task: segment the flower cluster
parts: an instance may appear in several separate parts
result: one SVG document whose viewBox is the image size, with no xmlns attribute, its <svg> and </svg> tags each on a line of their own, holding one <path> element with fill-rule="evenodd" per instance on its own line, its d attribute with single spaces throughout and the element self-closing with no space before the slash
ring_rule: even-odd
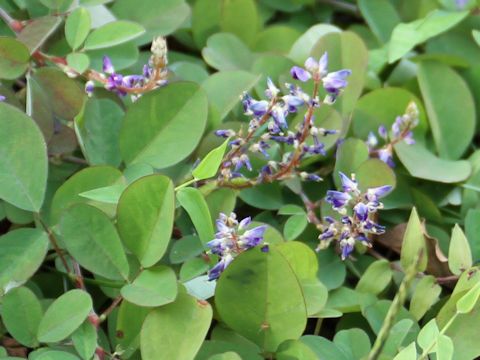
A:
<svg viewBox="0 0 480 360">
<path fill-rule="evenodd" d="M 234 258 L 235 256 L 249 248 L 262 244 L 264 233 L 267 227 L 266 225 L 259 226 L 252 229 L 246 230 L 252 220 L 249 216 L 239 222 L 237 221 L 236 214 L 232 212 L 229 217 L 221 212 L 216 222 L 218 231 L 213 240 L 209 241 L 206 245 L 211 249 L 210 252 L 220 256 L 220 261 L 208 272 L 209 280 L 217 279 Z M 269 247 L 265 247 L 261 249 L 267 251 Z"/>
<path fill-rule="evenodd" d="M 384 206 L 378 199 L 384 196 L 391 190 L 392 186 L 388 185 L 375 188 L 368 189 L 366 193 L 361 193 L 354 175 L 350 178 L 341 172 L 339 172 L 343 189 L 343 191 L 339 191 L 331 190 L 327 192 L 327 196 L 325 200 L 332 205 L 333 209 L 341 215 L 340 221 L 328 216 L 324 218 L 328 225 L 323 225 L 322 234 L 319 235 L 320 242 L 317 251 L 328 247 L 333 240 L 337 240 L 342 252 L 342 259 L 348 258 L 353 251 L 357 240 L 371 248 L 370 240 L 367 234 L 381 234 L 385 231 L 385 227 L 378 224 L 371 220 L 371 214 L 375 213 Z"/>
<path fill-rule="evenodd" d="M 403 140 L 406 144 L 411 145 L 415 143 L 412 130 L 416 126 L 418 125 L 419 119 L 418 120 L 419 113 L 417 105 L 412 101 L 407 106 L 405 114 L 401 116 L 397 116 L 391 128 L 391 134 L 389 135 L 385 126 L 380 126 L 378 130 L 379 136 L 385 141 L 385 145 L 378 149 L 376 149 L 378 143 L 378 139 L 371 131 L 366 142 L 369 148 L 371 155 L 378 155 L 379 159 L 391 167 L 395 166 L 393 159 L 393 150 L 395 144 Z"/>
<path fill-rule="evenodd" d="M 168 75 L 167 62 L 167 51 L 166 42 L 163 37 L 159 37 L 153 40 L 151 48 L 152 54 L 147 65 L 143 65 L 142 75 L 130 75 L 124 76 L 115 72 L 115 69 L 109 57 L 104 54 L 103 61 L 103 73 L 96 73 L 95 80 L 101 82 L 107 90 L 114 91 L 121 97 L 125 97 L 127 93 L 131 93 L 132 101 L 134 101 L 141 96 L 141 91 L 151 90 L 166 85 L 168 81 L 166 79 Z M 88 80 L 85 86 L 86 93 L 91 96 L 93 92 L 95 84 L 93 80 Z"/>
<path fill-rule="evenodd" d="M 332 104 L 341 91 L 348 83 L 345 79 L 352 71 L 344 70 L 328 74 L 327 66 L 328 58 L 326 52 L 318 62 L 312 58 L 307 59 L 305 65 L 308 71 L 295 65 L 291 70 L 292 77 L 301 81 L 306 81 L 313 78 L 314 84 L 314 93 L 310 96 L 299 87 L 288 83 L 284 84 L 289 93 L 282 96 L 279 89 L 270 78 L 267 79 L 266 100 L 256 100 L 246 93 L 242 97 L 243 106 L 246 115 L 252 117 L 249 122 L 247 134 L 244 138 L 242 131 L 238 133 L 230 129 L 216 131 L 215 135 L 227 138 L 233 138 L 229 143 L 231 150 L 226 156 L 222 164 L 219 179 L 225 181 L 244 176 L 239 170 L 243 168 L 249 171 L 253 171 L 248 153 L 259 153 L 267 160 L 266 164 L 262 167 L 257 177 L 253 179 L 251 183 L 269 182 L 290 177 L 301 160 L 307 155 L 325 154 L 324 144 L 320 141 L 320 137 L 335 133 L 337 130 L 327 130 L 315 125 L 314 109 L 325 103 Z M 288 115 L 299 111 L 302 106 L 308 109 L 300 123 L 290 130 L 287 120 Z M 275 141 L 288 151 L 283 154 L 281 161 L 273 161 L 267 151 Z M 318 86 L 321 81 L 329 94 L 322 103 L 318 96 Z M 303 172 L 299 174 L 302 179 L 317 181 L 322 179 L 317 175 Z M 307 143 L 309 137 L 312 141 Z"/>
</svg>

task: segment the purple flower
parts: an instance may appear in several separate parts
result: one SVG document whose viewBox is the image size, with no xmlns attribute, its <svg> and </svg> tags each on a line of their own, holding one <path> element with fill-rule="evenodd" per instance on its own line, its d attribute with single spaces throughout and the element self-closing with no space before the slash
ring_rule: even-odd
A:
<svg viewBox="0 0 480 360">
<path fill-rule="evenodd" d="M 112 74 L 114 74 L 115 70 L 112 63 L 110 59 L 107 55 L 104 55 L 103 58 L 103 72 L 104 72 L 111 75 Z"/>
<path fill-rule="evenodd" d="M 370 151 L 371 151 L 376 148 L 377 144 L 378 146 L 378 141 L 377 137 L 372 133 L 374 132 L 369 132 L 366 143 Z"/>
<path fill-rule="evenodd" d="M 94 84 L 93 80 L 90 80 L 86 82 L 85 87 L 85 91 L 88 96 L 91 97 L 93 93 L 94 89 Z"/>
<path fill-rule="evenodd" d="M 386 127 L 384 125 L 380 125 L 378 129 L 378 133 L 383 139 L 387 140 L 388 135 L 387 132 Z"/>
<path fill-rule="evenodd" d="M 354 211 L 357 217 L 360 221 L 364 221 L 367 220 L 368 216 L 368 207 L 366 204 L 362 203 L 358 203 L 354 208 Z"/>
<path fill-rule="evenodd" d="M 379 159 L 391 167 L 395 167 L 395 163 L 393 161 L 393 155 L 391 147 L 387 147 L 378 150 L 378 155 Z"/>
<path fill-rule="evenodd" d="M 6 100 L 6 97 L 4 95 L 0 95 L 0 102 L 2 102 Z"/>
<path fill-rule="evenodd" d="M 345 192 L 352 192 L 357 193 L 359 192 L 358 187 L 358 183 L 357 181 L 346 176 L 343 172 L 339 172 L 339 173 L 341 180 L 342 186 Z"/>
<path fill-rule="evenodd" d="M 350 238 L 340 241 L 340 245 L 342 249 L 342 260 L 344 260 L 348 258 L 350 256 L 354 249 L 355 244 L 355 240 L 353 238 Z"/>
<path fill-rule="evenodd" d="M 321 57 L 318 63 L 313 57 L 309 57 L 305 62 L 304 65 L 307 70 L 313 73 L 318 74 L 320 78 L 324 76 L 328 73 L 327 67 L 328 63 L 328 54 L 326 51 Z"/>
<path fill-rule="evenodd" d="M 239 230 L 242 230 L 248 227 L 251 221 L 251 217 L 247 217 L 240 221 L 239 226 L 238 225 Z"/>
<path fill-rule="evenodd" d="M 265 90 L 265 95 L 270 99 L 271 99 L 277 96 L 280 91 L 275 85 L 269 76 L 267 79 L 267 83 L 268 89 Z"/>
<path fill-rule="evenodd" d="M 333 190 L 329 190 L 328 192 L 327 190 L 327 196 L 325 199 L 327 202 L 333 205 L 333 209 L 336 210 L 343 208 L 351 199 L 351 196 L 347 193 Z"/>
<path fill-rule="evenodd" d="M 311 74 L 306 70 L 298 66 L 293 66 L 290 71 L 293 78 L 301 81 L 304 82 L 308 81 L 311 77 Z"/>
<path fill-rule="evenodd" d="M 220 137 L 227 138 L 231 137 L 235 135 L 235 131 L 234 131 L 230 129 L 225 129 L 227 130 L 216 130 L 214 133 L 215 135 Z"/>
<path fill-rule="evenodd" d="M 238 242 L 239 246 L 246 249 L 259 245 L 262 243 L 264 233 L 267 228 L 267 226 L 266 225 L 262 225 L 246 231 L 243 235 L 241 235 L 240 239 Z"/>
<path fill-rule="evenodd" d="M 368 201 L 377 201 L 382 197 L 386 195 L 392 188 L 391 184 L 369 189 L 367 191 L 366 197 Z"/>
<path fill-rule="evenodd" d="M 351 74 L 351 70 L 344 69 L 339 71 L 327 74 L 322 80 L 325 89 L 329 92 L 335 95 L 338 95 L 340 90 L 348 85 L 348 81 L 344 79 Z"/>
<path fill-rule="evenodd" d="M 221 274 L 231 262 L 233 260 L 233 256 L 229 255 L 222 257 L 218 263 L 208 272 L 209 279 L 207 280 L 211 281 L 219 278 Z"/>
</svg>

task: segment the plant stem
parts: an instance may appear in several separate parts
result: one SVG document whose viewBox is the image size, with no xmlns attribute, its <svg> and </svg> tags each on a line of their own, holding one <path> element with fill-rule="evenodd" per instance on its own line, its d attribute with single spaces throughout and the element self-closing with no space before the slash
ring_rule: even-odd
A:
<svg viewBox="0 0 480 360">
<path fill-rule="evenodd" d="M 48 228 L 41 218 L 40 214 L 36 213 L 35 215 L 37 219 L 37 220 L 42 226 L 46 232 L 57 254 L 61 260 L 67 272 L 70 274 L 71 270 L 64 257 L 57 243 L 53 234 Z"/>
<path fill-rule="evenodd" d="M 360 15 L 360 11 L 359 11 L 358 7 L 352 4 L 337 0 L 321 0 L 318 2 L 330 5 L 339 9 L 352 13 L 356 15 Z"/>
<path fill-rule="evenodd" d="M 418 255 L 416 261 L 411 264 L 408 268 L 405 276 L 393 301 L 385 318 L 383 325 L 371 350 L 368 356 L 368 360 L 377 360 L 389 336 L 391 328 L 394 326 L 396 318 L 404 303 L 418 271 L 418 266 L 424 254 L 422 249 Z"/>
</svg>

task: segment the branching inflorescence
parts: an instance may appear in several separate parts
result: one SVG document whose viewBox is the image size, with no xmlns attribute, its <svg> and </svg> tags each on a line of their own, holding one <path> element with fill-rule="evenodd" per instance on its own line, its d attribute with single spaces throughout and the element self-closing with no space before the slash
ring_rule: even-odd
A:
<svg viewBox="0 0 480 360">
<path fill-rule="evenodd" d="M 327 215 L 324 219 L 328 225 L 323 226 L 322 232 L 319 236 L 320 242 L 316 250 L 327 248 L 333 240 L 337 240 L 342 251 L 342 259 L 348 258 L 354 249 L 356 242 L 360 242 L 371 248 L 371 241 L 367 234 L 381 234 L 385 231 L 385 227 L 375 223 L 372 219 L 373 215 L 384 205 L 378 200 L 384 196 L 392 189 L 392 185 L 387 185 L 369 189 L 364 193 L 361 192 L 353 174 L 350 178 L 341 172 L 340 175 L 343 191 L 329 190 L 325 199 L 341 217 L 339 221 Z"/>
<path fill-rule="evenodd" d="M 323 104 L 333 104 L 348 82 L 344 79 L 349 76 L 352 71 L 346 69 L 328 74 L 327 65 L 328 60 L 326 52 L 318 62 L 313 58 L 309 58 L 305 63 L 306 69 L 296 66 L 291 69 L 292 77 L 303 82 L 313 79 L 314 85 L 313 95 L 309 95 L 298 86 L 287 83 L 285 85 L 289 93 L 280 97 L 280 90 L 269 77 L 265 93 L 268 100 L 257 100 L 245 93 L 242 100 L 246 115 L 251 117 L 246 136 L 241 129 L 238 133 L 231 129 L 218 130 L 214 133 L 218 136 L 232 139 L 229 144 L 231 148 L 223 160 L 220 170 L 220 185 L 241 188 L 288 178 L 298 174 L 303 180 L 321 181 L 320 175 L 303 172 L 297 173 L 296 168 L 300 165 L 300 161 L 307 155 L 325 154 L 324 144 L 320 141 L 319 137 L 335 133 L 337 130 L 328 130 L 316 126 L 314 122 L 314 110 Z M 260 170 L 257 176 L 248 179 L 239 171 L 243 168 L 253 172 L 249 154 L 258 153 L 263 155 L 268 162 Z M 284 152 L 281 161 L 272 161 L 267 151 L 275 142 L 281 145 L 290 145 L 293 150 Z M 290 131 L 287 119 L 288 115 L 297 112 L 303 105 L 308 109 L 302 121 Z M 319 101 L 319 86 L 321 82 L 328 94 L 323 101 Z M 306 141 L 310 136 L 313 140 L 313 144 L 309 145 Z M 231 181 L 241 177 L 242 181 Z"/>
<path fill-rule="evenodd" d="M 151 52 L 152 54 L 148 63 L 143 66 L 142 75 L 131 75 L 123 76 L 115 72 L 115 69 L 109 57 L 104 54 L 103 61 L 103 74 L 89 69 L 85 74 L 88 79 L 85 86 L 86 93 L 91 96 L 95 86 L 95 81 L 100 82 L 108 90 L 116 92 L 118 96 L 123 97 L 130 93 L 133 102 L 145 92 L 152 90 L 167 84 L 168 71 L 167 66 L 167 46 L 165 38 L 161 37 L 157 37 L 152 41 Z"/>
<path fill-rule="evenodd" d="M 237 255 L 246 250 L 255 246 L 262 244 L 263 240 L 263 236 L 267 226 L 263 225 L 247 230 L 252 218 L 248 217 L 238 222 L 236 214 L 232 212 L 229 217 L 221 212 L 216 222 L 218 231 L 215 235 L 215 239 L 211 240 L 206 245 L 212 250 L 209 252 L 220 256 L 220 260 L 209 272 L 209 280 L 217 279 L 225 269 Z M 268 252 L 268 244 L 261 249 Z"/>
</svg>

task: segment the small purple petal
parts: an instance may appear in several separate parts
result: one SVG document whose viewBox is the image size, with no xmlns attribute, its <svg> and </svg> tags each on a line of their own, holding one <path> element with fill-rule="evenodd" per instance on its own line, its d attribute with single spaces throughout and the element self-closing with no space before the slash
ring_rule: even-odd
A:
<svg viewBox="0 0 480 360">
<path fill-rule="evenodd" d="M 312 57 L 310 57 L 305 61 L 304 65 L 307 70 L 313 73 L 319 70 L 319 63 Z"/>
<path fill-rule="evenodd" d="M 103 72 L 107 73 L 108 74 L 113 74 L 115 71 L 112 63 L 110 59 L 107 55 L 104 55 L 103 58 Z"/>
<path fill-rule="evenodd" d="M 290 71 L 293 78 L 301 81 L 304 82 L 308 81 L 311 77 L 311 75 L 309 72 L 302 68 L 297 66 L 295 66 L 291 68 L 291 71 Z"/>
<path fill-rule="evenodd" d="M 358 182 L 354 180 L 352 180 L 348 177 L 342 172 L 339 172 L 343 189 L 347 192 L 351 192 L 358 191 L 358 186 L 357 188 Z"/>
<path fill-rule="evenodd" d="M 354 211 L 357 217 L 360 221 L 364 221 L 367 220 L 368 216 L 368 206 L 363 203 L 359 203 L 354 207 Z"/>
</svg>

